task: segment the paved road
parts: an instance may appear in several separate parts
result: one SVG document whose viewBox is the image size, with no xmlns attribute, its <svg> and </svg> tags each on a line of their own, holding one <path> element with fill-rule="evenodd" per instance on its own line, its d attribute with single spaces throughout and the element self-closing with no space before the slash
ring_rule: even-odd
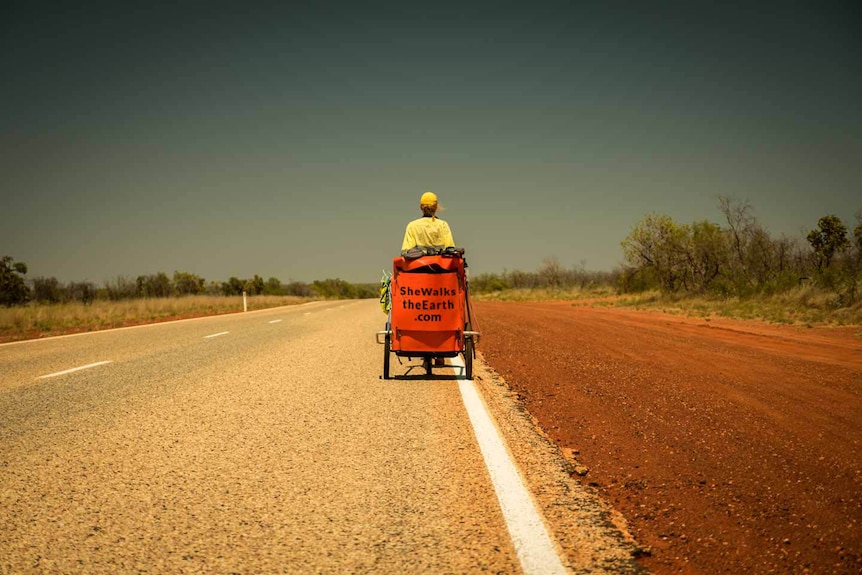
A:
<svg viewBox="0 0 862 575">
<path fill-rule="evenodd" d="M 520 572 L 520 563 L 461 396 L 455 367 L 445 377 L 381 380 L 382 348 L 372 341 L 384 318 L 373 301 L 323 303 L 0 346 L 0 573 L 85 573 L 438 572 Z M 602 563 L 591 551 L 569 542 L 574 527 L 551 517 L 554 544 L 568 567 Z M 573 500 L 565 480 L 543 478 L 550 487 L 537 499 L 542 507 L 566 509 L 570 521 L 584 505 Z M 616 562 L 631 551 L 602 540 Z"/>
</svg>

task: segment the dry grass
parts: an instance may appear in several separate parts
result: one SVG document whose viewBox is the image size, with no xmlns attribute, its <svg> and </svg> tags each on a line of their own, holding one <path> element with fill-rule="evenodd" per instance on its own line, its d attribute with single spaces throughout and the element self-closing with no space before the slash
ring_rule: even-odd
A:
<svg viewBox="0 0 862 575">
<path fill-rule="evenodd" d="M 754 296 L 747 298 L 714 298 L 664 295 L 654 292 L 617 296 L 611 288 L 551 290 L 507 290 L 470 296 L 477 301 L 579 301 L 596 306 L 617 306 L 656 310 L 699 317 L 715 316 L 742 319 L 756 319 L 785 324 L 831 326 L 862 326 L 862 302 L 840 308 L 836 295 L 809 287 L 800 288 L 771 296 Z M 178 319 L 238 312 L 242 311 L 242 297 L 188 296 L 179 298 L 157 298 L 112 302 L 98 301 L 87 305 L 76 303 L 53 305 L 29 305 L 24 307 L 0 308 L 0 342 L 4 342 Z M 254 296 L 248 298 L 249 310 L 304 303 L 310 299 L 290 296 Z"/>
<path fill-rule="evenodd" d="M 774 295 L 758 295 L 745 298 L 725 298 L 679 295 L 665 295 L 658 292 L 647 292 L 636 294 L 615 295 L 611 288 L 588 290 L 509 290 L 472 296 L 476 301 L 567 301 L 590 300 L 592 306 L 614 306 L 658 310 L 669 313 L 700 317 L 714 316 L 741 319 L 755 319 L 784 324 L 830 326 L 862 326 L 862 301 L 850 306 L 840 306 L 837 294 L 807 286 Z"/>
<path fill-rule="evenodd" d="M 639 309 L 655 309 L 670 313 L 675 313 L 703 317 L 715 316 L 740 319 L 756 319 L 785 324 L 831 326 L 862 326 L 862 301 L 849 306 L 841 306 L 837 295 L 810 287 L 801 287 L 785 292 L 772 295 L 758 295 L 745 298 L 721 298 L 670 296 L 652 292 L 641 294 L 621 296 L 615 300 L 613 305 L 632 307 Z"/>
<path fill-rule="evenodd" d="M 519 302 L 534 301 L 573 301 L 602 299 L 614 296 L 615 292 L 612 287 L 600 287 L 588 289 L 571 288 L 567 289 L 511 289 L 480 294 L 471 294 L 471 298 L 476 301 L 515 301 Z"/>
<path fill-rule="evenodd" d="M 4 342 L 86 331 L 91 331 L 178 319 L 238 312 L 243 310 L 242 297 L 206 296 L 201 295 L 175 298 L 160 298 L 129 300 L 116 302 L 98 301 L 89 304 L 73 303 L 50 305 L 29 305 L 24 307 L 0 308 L 0 342 Z M 253 296 L 248 298 L 248 309 L 252 310 L 304 303 L 310 299 L 291 296 Z"/>
</svg>

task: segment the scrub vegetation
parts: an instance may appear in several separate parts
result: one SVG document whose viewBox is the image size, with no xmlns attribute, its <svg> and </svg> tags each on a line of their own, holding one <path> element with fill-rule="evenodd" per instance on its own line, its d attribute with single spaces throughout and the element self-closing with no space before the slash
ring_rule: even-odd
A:
<svg viewBox="0 0 862 575">
<path fill-rule="evenodd" d="M 477 299 L 525 301 L 532 300 L 591 300 L 594 305 L 620 305 L 705 316 L 714 315 L 739 318 L 755 318 L 784 323 L 846 325 L 862 325 L 862 210 L 856 214 L 856 224 L 852 231 L 835 215 L 822 216 L 805 238 L 773 237 L 757 220 L 750 204 L 721 197 L 718 204 L 725 221 L 721 224 L 705 221 L 682 224 L 667 215 L 650 214 L 637 223 L 621 244 L 626 263 L 610 272 L 589 272 L 582 266 L 568 270 L 554 258 L 545 259 L 536 272 L 504 272 L 500 274 L 483 274 L 471 280 L 471 288 Z"/>
<path fill-rule="evenodd" d="M 725 220 L 721 224 L 704 220 L 683 224 L 664 214 L 649 214 L 636 224 L 621 244 L 625 263 L 611 271 L 589 271 L 583 263 L 571 269 L 564 266 L 554 257 L 543 260 L 536 272 L 508 271 L 481 274 L 469 280 L 474 299 L 518 301 L 569 300 L 598 305 L 628 306 L 708 317 L 712 315 L 808 325 L 862 325 L 862 209 L 857 214 L 853 232 L 835 215 L 822 216 L 804 238 L 774 237 L 757 221 L 751 204 L 721 197 L 718 206 Z M 54 277 L 26 279 L 27 265 L 8 256 L 0 257 L 0 337 L 2 341 L 237 311 L 242 310 L 241 294 L 247 293 L 250 310 L 320 299 L 379 298 L 379 285 L 354 284 L 338 279 L 283 283 L 277 278 L 231 278 L 222 282 L 210 281 L 191 273 L 175 271 L 172 277 L 162 272 L 129 278 L 118 276 L 97 287 L 93 282 L 60 282 Z"/>
<path fill-rule="evenodd" d="M 378 286 L 371 284 L 354 284 L 338 279 L 317 280 L 311 283 L 297 282 L 283 283 L 275 277 L 265 280 L 256 275 L 248 279 L 231 278 L 224 282 L 207 282 L 201 277 L 187 272 L 175 272 L 171 278 L 163 272 L 130 278 L 119 276 L 98 286 L 91 282 L 60 282 L 54 277 L 26 280 L 27 265 L 6 255 L 0 262 L 0 342 L 149 323 L 168 320 L 243 311 L 242 293 L 246 292 L 248 309 L 253 310 L 327 299 L 349 299 L 379 297 Z"/>
<path fill-rule="evenodd" d="M 87 303 L 76 301 L 52 304 L 34 304 L 12 307 L 0 308 L 0 342 L 128 326 L 177 319 L 240 312 L 244 309 L 241 296 L 230 296 L 191 295 L 184 297 L 160 297 L 131 299 L 116 301 L 98 299 Z M 311 299 L 295 296 L 262 295 L 248 298 L 248 309 L 251 310 L 302 303 Z"/>
</svg>

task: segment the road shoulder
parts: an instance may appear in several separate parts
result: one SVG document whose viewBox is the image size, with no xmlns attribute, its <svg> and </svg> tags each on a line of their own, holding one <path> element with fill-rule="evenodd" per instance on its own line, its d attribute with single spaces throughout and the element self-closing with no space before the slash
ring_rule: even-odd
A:
<svg viewBox="0 0 862 575">
<path fill-rule="evenodd" d="M 628 531 L 624 519 L 602 500 L 594 489 L 578 480 L 573 464 L 565 458 L 561 450 L 547 438 L 503 378 L 482 360 L 481 355 L 475 365 L 474 381 L 529 489 L 546 522 L 548 529 L 564 556 L 575 572 L 626 574 L 644 572 L 635 559 L 640 550 Z"/>
</svg>

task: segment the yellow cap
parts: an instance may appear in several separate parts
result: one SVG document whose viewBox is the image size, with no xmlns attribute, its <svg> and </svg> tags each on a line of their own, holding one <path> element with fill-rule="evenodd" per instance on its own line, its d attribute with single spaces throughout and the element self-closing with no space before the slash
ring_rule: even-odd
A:
<svg viewBox="0 0 862 575">
<path fill-rule="evenodd" d="M 420 207 L 425 205 L 432 206 L 438 203 L 437 195 L 432 192 L 424 192 L 421 197 L 420 202 Z"/>
</svg>

